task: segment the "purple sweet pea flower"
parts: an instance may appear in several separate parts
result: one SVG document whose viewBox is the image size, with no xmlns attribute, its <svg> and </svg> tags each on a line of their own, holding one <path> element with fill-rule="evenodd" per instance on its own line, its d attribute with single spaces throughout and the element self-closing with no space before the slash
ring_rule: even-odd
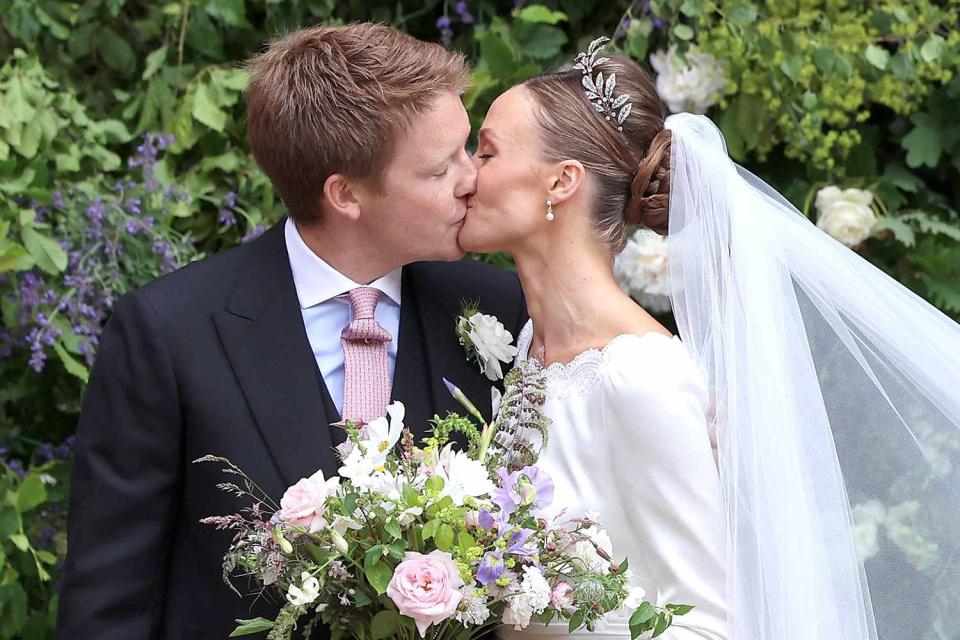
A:
<svg viewBox="0 0 960 640">
<path fill-rule="evenodd" d="M 528 545 L 525 541 L 535 532 L 531 529 L 521 528 L 512 531 L 509 535 L 507 542 L 508 546 L 506 550 L 510 554 L 529 557 L 537 554 L 537 547 L 532 544 Z"/>
<path fill-rule="evenodd" d="M 530 466 L 509 474 L 505 468 L 498 469 L 497 474 L 500 479 L 500 485 L 492 494 L 492 500 L 501 510 L 505 516 L 511 515 L 520 507 L 529 505 L 536 509 L 541 509 L 552 503 L 554 491 L 554 483 L 547 473 L 535 466 Z"/>
<path fill-rule="evenodd" d="M 505 569 L 503 555 L 500 551 L 487 552 L 483 557 L 477 572 L 476 580 L 486 587 L 492 584 L 504 573 Z"/>
</svg>

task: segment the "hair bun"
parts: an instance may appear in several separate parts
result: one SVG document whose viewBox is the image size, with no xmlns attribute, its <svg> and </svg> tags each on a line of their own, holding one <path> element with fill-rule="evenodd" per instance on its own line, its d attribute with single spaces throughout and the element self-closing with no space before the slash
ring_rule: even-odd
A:
<svg viewBox="0 0 960 640">
<path fill-rule="evenodd" d="M 638 164 L 637 172 L 630 187 L 631 197 L 626 206 L 624 216 L 628 223 L 642 225 L 664 236 L 668 234 L 670 177 L 671 133 L 669 129 L 663 128 L 653 137 L 645 155 Z"/>
</svg>

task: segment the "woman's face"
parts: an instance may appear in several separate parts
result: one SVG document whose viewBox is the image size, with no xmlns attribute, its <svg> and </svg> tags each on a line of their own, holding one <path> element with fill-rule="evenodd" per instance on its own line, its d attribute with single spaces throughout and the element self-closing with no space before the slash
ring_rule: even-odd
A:
<svg viewBox="0 0 960 640">
<path fill-rule="evenodd" d="M 465 222 L 460 231 L 458 241 L 462 250 L 486 253 L 500 251 L 513 252 L 517 245 L 543 230 L 546 223 L 546 202 L 551 164 L 539 159 L 540 143 L 535 133 L 536 104 L 527 89 L 518 85 L 498 97 L 491 106 L 479 133 L 479 145 L 473 158 L 478 170 L 476 192 L 468 198 Z"/>
</svg>

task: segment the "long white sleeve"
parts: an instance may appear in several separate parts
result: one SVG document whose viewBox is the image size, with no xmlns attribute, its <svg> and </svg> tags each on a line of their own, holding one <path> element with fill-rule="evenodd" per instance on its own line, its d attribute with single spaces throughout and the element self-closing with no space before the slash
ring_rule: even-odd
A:
<svg viewBox="0 0 960 640">
<path fill-rule="evenodd" d="M 722 639 L 727 637 L 725 586 L 725 520 L 720 481 L 707 430 L 707 392 L 704 378 L 679 341 L 653 334 L 642 339 L 627 341 L 608 355 L 603 383 L 604 435 L 617 480 L 620 505 L 629 531 L 638 538 L 640 561 L 633 571 L 655 585 L 656 594 L 648 593 L 648 599 L 657 598 L 657 604 L 671 603 L 696 605 L 693 611 L 675 619 L 674 625 L 662 636 L 668 640 Z"/>
</svg>

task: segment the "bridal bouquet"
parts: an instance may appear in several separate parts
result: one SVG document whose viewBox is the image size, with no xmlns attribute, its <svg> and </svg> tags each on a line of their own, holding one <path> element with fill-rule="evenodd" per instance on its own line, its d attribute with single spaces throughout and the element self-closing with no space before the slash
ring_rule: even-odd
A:
<svg viewBox="0 0 960 640">
<path fill-rule="evenodd" d="M 197 461 L 224 463 L 224 472 L 240 478 L 217 486 L 254 502 L 243 513 L 205 518 L 203 522 L 237 532 L 223 562 L 223 579 L 236 591 L 230 578 L 244 575 L 263 591 L 271 591 L 285 602 L 276 620 L 240 620 L 231 637 L 267 631 L 267 639 L 289 639 L 303 620 L 302 637 L 307 638 L 318 622 L 330 626 L 333 638 L 347 637 L 368 640 L 395 638 L 467 639 L 478 637 L 503 623 L 521 629 L 531 624 L 562 620 L 570 630 L 596 628 L 605 613 L 630 607 L 632 637 L 648 631 L 659 636 L 674 618 L 692 609 L 681 604 L 658 607 L 643 601 L 643 590 L 632 586 L 626 561 L 614 563 L 609 538 L 595 518 L 545 517 L 545 511 L 553 501 L 554 485 L 547 473 L 530 460 L 528 446 L 506 447 L 495 433 L 525 426 L 538 431 L 544 426 L 535 411 L 538 387 L 535 379 L 508 389 L 497 423 L 485 424 L 476 409 L 453 384 L 447 386 L 478 423 L 456 414 L 434 419 L 430 435 L 418 447 L 410 430 L 403 425 L 404 407 L 399 401 L 388 408 L 388 415 L 358 428 L 347 422 L 348 440 L 337 449 L 342 463 L 337 476 L 328 478 L 320 471 L 288 488 L 277 506 L 241 470 L 222 457 L 206 456 Z M 457 431 L 469 443 L 465 451 L 456 449 L 450 437 Z"/>
</svg>

